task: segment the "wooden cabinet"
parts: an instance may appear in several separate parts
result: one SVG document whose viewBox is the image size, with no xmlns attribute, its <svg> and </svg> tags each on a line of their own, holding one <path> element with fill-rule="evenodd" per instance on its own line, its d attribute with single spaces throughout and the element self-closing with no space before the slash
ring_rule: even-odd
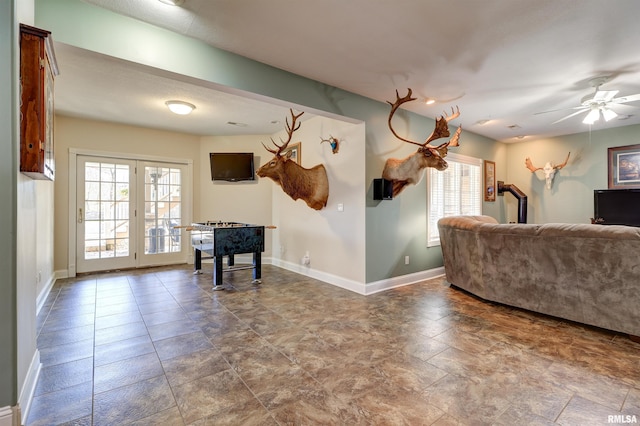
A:
<svg viewBox="0 0 640 426">
<path fill-rule="evenodd" d="M 20 171 L 31 178 L 54 180 L 55 174 L 53 128 L 54 100 L 54 79 L 58 72 L 51 34 L 47 31 L 20 24 L 20 87 L 21 95 L 20 116 Z"/>
</svg>

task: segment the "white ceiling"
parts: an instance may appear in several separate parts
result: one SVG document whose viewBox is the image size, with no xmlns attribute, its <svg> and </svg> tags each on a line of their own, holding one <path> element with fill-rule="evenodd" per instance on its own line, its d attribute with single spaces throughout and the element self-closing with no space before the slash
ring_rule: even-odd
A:
<svg viewBox="0 0 640 426">
<path fill-rule="evenodd" d="M 589 82 L 600 75 L 611 77 L 600 89 L 619 90 L 618 97 L 640 93 L 640 0 L 386 0 L 187 0 L 179 7 L 165 5 L 157 0 L 85 0 L 85 1 L 206 42 L 214 46 L 379 101 L 394 100 L 396 88 L 402 97 L 410 86 L 418 99 L 435 98 L 436 104 L 428 106 L 418 100 L 404 106 L 414 112 L 433 118 L 457 104 L 462 114 L 453 124 L 506 143 L 589 131 L 582 114 L 556 124 L 551 123 L 571 113 L 582 97 L 594 91 Z M 145 68 L 64 45 L 56 45 L 56 54 L 62 72 L 56 83 L 56 108 L 60 113 L 197 134 L 265 134 L 281 130 L 282 123 L 271 124 L 288 116 L 287 105 L 248 98 L 239 93 L 224 93 L 209 84 Z M 632 115 L 625 120 L 598 121 L 591 128 L 595 130 L 640 123 L 640 101 L 614 107 L 617 113 Z M 196 113 L 186 117 L 172 116 L 163 105 L 167 98 L 185 99 L 197 105 Z M 228 125 L 227 121 L 246 123 L 246 128 Z"/>
</svg>

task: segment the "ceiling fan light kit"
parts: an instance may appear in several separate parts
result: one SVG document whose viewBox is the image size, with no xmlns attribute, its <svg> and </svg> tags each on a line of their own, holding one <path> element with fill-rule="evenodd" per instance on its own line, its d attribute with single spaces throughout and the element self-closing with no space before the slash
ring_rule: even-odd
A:
<svg viewBox="0 0 640 426">
<path fill-rule="evenodd" d="M 584 119 L 583 122 L 585 124 L 592 124 L 598 121 L 600 112 L 598 108 L 594 108 L 590 110 L 590 111 Z"/>
<path fill-rule="evenodd" d="M 612 119 L 617 117 L 618 115 L 616 112 L 610 109 L 605 108 L 605 109 L 602 110 L 602 114 L 605 120 L 605 121 L 609 121 Z"/>
<path fill-rule="evenodd" d="M 552 123 L 555 124 L 575 116 L 586 112 L 587 114 L 582 123 L 591 125 L 598 121 L 601 115 L 606 122 L 618 117 L 618 113 L 612 109 L 612 106 L 636 101 L 640 101 L 640 94 L 631 95 L 617 98 L 618 90 L 599 90 L 600 86 L 611 79 L 611 77 L 605 76 L 595 78 L 590 81 L 591 86 L 595 88 L 595 92 L 583 97 L 580 102 L 580 106 L 569 108 L 576 111 Z"/>
</svg>

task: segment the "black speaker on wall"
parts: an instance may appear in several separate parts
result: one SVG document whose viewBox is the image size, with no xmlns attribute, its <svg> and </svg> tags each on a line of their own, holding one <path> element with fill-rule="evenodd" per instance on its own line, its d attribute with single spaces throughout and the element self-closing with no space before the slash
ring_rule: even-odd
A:
<svg viewBox="0 0 640 426">
<path fill-rule="evenodd" d="M 381 179 L 373 179 L 373 200 L 391 200 L 393 197 L 393 185 L 392 181 L 380 178 Z"/>
</svg>

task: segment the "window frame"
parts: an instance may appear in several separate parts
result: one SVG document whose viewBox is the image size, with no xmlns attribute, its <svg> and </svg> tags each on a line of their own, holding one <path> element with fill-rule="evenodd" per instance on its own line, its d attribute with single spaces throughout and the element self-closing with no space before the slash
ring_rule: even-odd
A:
<svg viewBox="0 0 640 426">
<path fill-rule="evenodd" d="M 478 211 L 473 214 L 482 214 L 483 206 L 483 179 L 482 175 L 483 159 L 465 155 L 453 153 L 449 153 L 446 158 L 450 166 L 447 170 L 451 170 L 451 163 L 463 164 L 476 167 L 477 175 L 477 181 L 472 183 L 476 190 L 470 191 L 471 194 L 474 194 L 474 204 L 477 204 Z M 432 215 L 431 210 L 433 194 L 433 182 L 432 173 L 446 173 L 446 171 L 440 171 L 431 168 L 427 170 L 426 183 L 427 192 L 426 196 L 427 202 L 426 216 L 427 234 L 427 247 L 435 247 L 440 246 L 439 234 L 437 228 L 437 222 L 442 216 L 432 221 L 431 218 Z M 435 227 L 435 231 L 431 228 Z"/>
</svg>

